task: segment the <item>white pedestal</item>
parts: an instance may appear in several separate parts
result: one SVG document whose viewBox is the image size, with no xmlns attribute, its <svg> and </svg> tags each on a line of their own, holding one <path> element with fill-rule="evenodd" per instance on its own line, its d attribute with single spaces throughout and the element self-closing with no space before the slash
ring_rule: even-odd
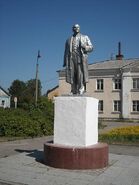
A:
<svg viewBox="0 0 139 185">
<path fill-rule="evenodd" d="M 55 107 L 54 128 L 54 144 L 58 144 L 72 146 L 88 146 L 99 143 L 98 142 L 98 100 L 94 98 L 90 97 L 85 97 L 77 96 L 73 97 L 69 96 L 62 96 L 60 97 L 56 97 L 55 100 Z"/>
</svg>

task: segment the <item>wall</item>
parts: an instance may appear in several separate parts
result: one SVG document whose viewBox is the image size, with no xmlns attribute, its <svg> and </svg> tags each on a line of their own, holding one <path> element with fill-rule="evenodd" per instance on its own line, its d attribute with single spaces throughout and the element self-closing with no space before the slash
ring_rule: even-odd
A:
<svg viewBox="0 0 139 185">
<path fill-rule="evenodd" d="M 139 73 L 138 71 L 135 73 L 128 68 L 123 71 L 119 68 L 114 68 L 116 69 L 109 69 L 102 70 L 104 69 L 94 70 L 90 70 L 89 73 L 89 83 L 87 83 L 87 91 L 86 95 L 91 96 L 100 100 L 103 100 L 103 112 L 99 112 L 99 117 L 102 118 L 113 118 L 118 119 L 116 118 L 135 119 L 139 119 L 139 113 L 132 112 L 132 101 L 135 100 L 139 100 L 139 91 L 133 91 L 133 83 L 132 78 L 134 77 L 138 77 L 139 79 Z M 63 71 L 60 73 L 59 84 L 59 95 L 65 94 L 69 94 L 71 89 L 70 84 L 66 83 L 65 78 L 65 74 Z M 113 87 L 114 79 L 118 77 L 122 79 L 122 89 L 120 90 L 114 90 Z M 121 100 L 121 112 L 114 112 L 113 109 L 113 101 L 115 100 Z M 102 91 L 97 91 L 96 88 L 96 80 L 98 79 L 103 79 L 104 83 L 104 90 Z M 123 72 L 123 77 L 122 75 L 121 77 L 122 73 Z"/>
<path fill-rule="evenodd" d="M 4 90 L 0 88 L 0 107 L 7 108 L 7 107 L 10 108 L 10 96 L 8 94 L 7 95 L 5 91 L 2 91 Z M 2 105 L 2 101 L 4 101 L 4 105 Z"/>
</svg>

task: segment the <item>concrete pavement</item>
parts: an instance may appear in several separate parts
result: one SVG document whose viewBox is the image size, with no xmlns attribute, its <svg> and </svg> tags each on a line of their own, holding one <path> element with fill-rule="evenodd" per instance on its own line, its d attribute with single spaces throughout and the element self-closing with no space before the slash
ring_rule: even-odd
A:
<svg viewBox="0 0 139 185">
<path fill-rule="evenodd" d="M 5 157 L 11 156 L 12 155 L 19 154 L 19 151 L 17 150 L 25 151 L 29 151 L 39 149 L 43 149 L 43 145 L 45 141 L 48 141 L 53 139 L 53 136 L 46 136 L 44 137 L 29 139 L 18 140 L 6 142 L 0 142 L 0 158 Z M 137 146 L 129 145 L 131 146 L 125 145 L 109 145 L 109 152 L 115 154 L 124 155 L 139 156 L 139 145 Z"/>
<path fill-rule="evenodd" d="M 37 150 L 29 153 L 25 152 L 8 157 L 0 159 L 0 182 L 6 185 L 6 184 L 11 185 L 9 184 L 26 185 L 24 184 L 33 185 L 79 185 L 77 184 L 84 185 L 139 185 L 139 157 L 137 156 L 118 155 L 114 154 L 110 154 L 109 165 L 108 167 L 103 169 L 97 170 L 70 170 L 56 169 L 46 166 L 41 163 L 40 156 L 42 155 L 42 151 Z"/>
<path fill-rule="evenodd" d="M 20 149 L 24 151 L 25 150 L 29 150 L 42 149 L 43 147 L 44 142 L 47 141 L 52 140 L 53 138 L 53 136 L 44 136 L 44 137 L 29 139 L 25 139 L 12 141 L 4 142 L 0 142 L 0 158 L 5 157 L 11 156 L 12 155 L 20 153 L 15 149 Z"/>
<path fill-rule="evenodd" d="M 43 138 L 39 138 L 24 140 L 0 143 L 0 152 L 1 156 L 0 161 L 0 185 L 79 185 L 135 185 L 139 185 L 139 147 L 135 146 L 118 146 L 116 145 L 110 146 L 109 161 L 109 165 L 107 168 L 95 170 L 71 170 L 57 169 L 47 166 L 43 164 L 43 143 L 47 140 L 49 140 L 53 137 L 45 137 Z"/>
</svg>

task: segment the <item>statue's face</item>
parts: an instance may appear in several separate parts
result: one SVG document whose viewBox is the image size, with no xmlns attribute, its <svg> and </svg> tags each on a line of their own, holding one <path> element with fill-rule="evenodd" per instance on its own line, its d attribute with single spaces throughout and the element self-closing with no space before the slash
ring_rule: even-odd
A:
<svg viewBox="0 0 139 185">
<path fill-rule="evenodd" d="M 73 28 L 73 32 L 75 33 L 79 33 L 80 31 L 80 26 L 78 25 L 74 25 Z"/>
</svg>

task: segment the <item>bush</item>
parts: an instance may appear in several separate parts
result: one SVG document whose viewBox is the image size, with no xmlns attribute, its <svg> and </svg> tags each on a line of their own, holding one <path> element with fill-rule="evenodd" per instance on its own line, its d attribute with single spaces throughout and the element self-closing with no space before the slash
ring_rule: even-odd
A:
<svg viewBox="0 0 139 185">
<path fill-rule="evenodd" d="M 32 137 L 46 135 L 52 135 L 53 133 L 53 124 L 54 116 L 53 103 L 45 98 L 43 98 L 43 102 L 41 99 L 40 102 L 39 101 L 38 105 L 36 108 L 33 104 L 27 105 L 26 104 L 25 109 L 0 109 L 0 136 L 13 137 L 13 136 L 20 137 L 26 137 L 30 136 Z"/>
<path fill-rule="evenodd" d="M 122 127 L 113 129 L 110 131 L 106 133 L 100 135 L 99 138 L 102 141 L 106 141 L 110 143 L 113 142 L 139 142 L 139 126 L 128 126 L 126 127 Z"/>
</svg>

